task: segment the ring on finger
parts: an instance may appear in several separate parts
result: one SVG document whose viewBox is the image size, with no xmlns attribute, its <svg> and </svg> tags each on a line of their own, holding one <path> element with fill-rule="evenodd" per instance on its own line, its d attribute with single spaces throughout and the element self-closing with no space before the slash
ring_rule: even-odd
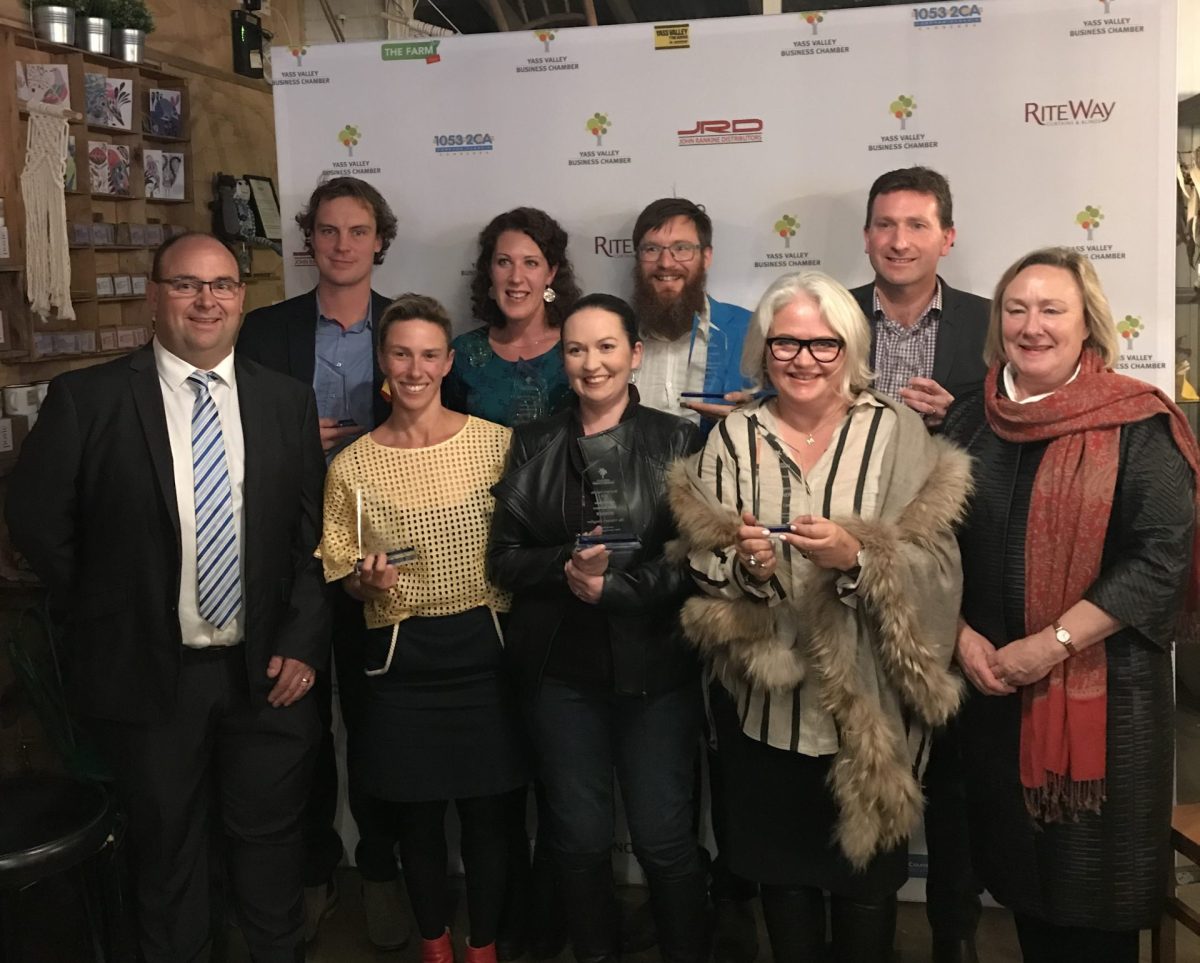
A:
<svg viewBox="0 0 1200 963">
<path fill-rule="evenodd" d="M 746 559 L 746 563 L 748 567 L 755 568 L 761 564 L 755 553 L 751 553 Z"/>
</svg>

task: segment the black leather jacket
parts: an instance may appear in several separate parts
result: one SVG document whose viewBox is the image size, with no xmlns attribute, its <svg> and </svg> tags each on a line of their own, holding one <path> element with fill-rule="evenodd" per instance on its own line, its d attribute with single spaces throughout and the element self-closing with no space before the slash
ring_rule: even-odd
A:
<svg viewBox="0 0 1200 963">
<path fill-rule="evenodd" d="M 682 639 L 678 621 L 680 607 L 693 588 L 685 567 L 665 560 L 664 545 L 677 534 L 666 496 L 664 476 L 669 464 L 701 447 L 698 428 L 681 418 L 641 406 L 632 398 L 633 410 L 613 429 L 578 439 L 588 463 L 601 452 L 618 457 L 631 524 L 642 545 L 631 553 L 613 552 L 596 612 L 608 620 L 612 651 L 614 691 L 621 694 L 652 694 L 676 688 L 698 674 L 698 660 Z M 564 511 L 566 448 L 576 437 L 577 405 L 552 417 L 515 428 L 504 476 L 492 489 L 496 501 L 486 564 L 491 582 L 516 594 L 506 628 L 506 652 L 526 694 L 535 692 L 570 595 L 563 567 L 573 551 L 577 533 L 568 529 Z"/>
</svg>

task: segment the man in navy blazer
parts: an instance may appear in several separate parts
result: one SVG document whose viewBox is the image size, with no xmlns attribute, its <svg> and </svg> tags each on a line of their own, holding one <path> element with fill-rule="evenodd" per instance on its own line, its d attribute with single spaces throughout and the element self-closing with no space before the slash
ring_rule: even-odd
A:
<svg viewBox="0 0 1200 963">
<path fill-rule="evenodd" d="M 210 826 L 222 826 L 229 882 L 243 933 L 254 961 L 302 961 L 301 821 L 318 737 L 317 711 L 309 693 L 328 656 L 328 614 L 319 563 L 312 556 L 320 536 L 323 463 L 311 390 L 233 353 L 245 293 L 235 257 L 210 234 L 185 234 L 169 240 L 156 253 L 147 296 L 157 329 L 151 344 L 115 361 L 61 375 L 53 381 L 37 424 L 26 440 L 8 489 L 7 518 L 14 543 L 45 582 L 64 625 L 61 657 L 70 704 L 110 767 L 129 825 L 140 947 L 146 963 L 176 963 L 204 958 L 212 941 L 209 895 Z M 215 610 L 203 587 L 220 564 L 223 605 Z M 216 502 L 217 515 L 205 517 L 204 506 Z"/>
<path fill-rule="evenodd" d="M 956 237 L 949 184 L 943 175 L 926 167 L 911 167 L 888 172 L 876 179 L 870 190 L 864 232 L 865 249 L 876 276 L 872 282 L 852 290 L 872 329 L 872 360 L 876 375 L 875 387 L 900 399 L 925 417 L 927 426 L 937 427 L 955 397 L 982 385 L 986 370 L 982 355 L 990 301 L 952 288 L 937 274 L 940 260 L 950 252 Z"/>
<path fill-rule="evenodd" d="M 250 313 L 239 337 L 238 352 L 314 388 L 322 441 L 328 460 L 362 432 L 374 428 L 388 417 L 391 405 L 381 394 L 383 378 L 375 359 L 373 326 L 391 300 L 372 290 L 372 267 L 381 263 L 396 232 L 396 219 L 386 201 L 371 184 L 354 177 L 337 177 L 318 185 L 298 219 L 318 271 L 318 282 L 314 290 Z M 312 793 L 305 817 L 305 938 L 310 941 L 316 938 L 319 923 L 337 901 L 334 871 L 344 852 L 334 824 L 338 797 L 338 780 L 332 730 L 332 692 L 328 676 L 319 679 L 314 694 L 324 727 Z M 395 821 L 374 801 L 361 798 L 351 774 L 348 796 L 350 810 L 360 832 L 354 858 L 363 880 L 368 937 L 378 949 L 397 949 L 409 940 L 394 853 Z M 336 585 L 330 588 L 339 703 L 349 739 L 354 740 L 365 699 L 361 644 L 365 625 L 361 605 Z"/>
<path fill-rule="evenodd" d="M 864 233 L 865 250 L 876 275 L 873 282 L 851 291 L 871 324 L 874 387 L 899 398 L 923 416 L 929 430 L 936 430 L 955 398 L 981 387 L 986 373 L 983 349 L 991 301 L 950 287 L 938 274 L 939 261 L 949 253 L 956 239 L 949 182 L 940 173 L 922 166 L 889 171 L 876 179 L 869 192 Z M 977 960 L 975 936 L 981 906 L 971 862 L 957 724 L 954 720 L 934 734 L 923 784 L 926 796 L 925 831 L 929 858 L 926 891 L 927 914 L 932 932 L 932 963 L 972 963 Z"/>
</svg>

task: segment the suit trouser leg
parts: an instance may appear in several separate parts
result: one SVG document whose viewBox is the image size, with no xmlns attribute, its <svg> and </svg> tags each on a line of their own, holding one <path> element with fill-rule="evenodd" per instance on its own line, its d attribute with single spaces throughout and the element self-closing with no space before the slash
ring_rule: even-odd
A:
<svg viewBox="0 0 1200 963">
<path fill-rule="evenodd" d="M 343 848 L 341 839 L 334 825 L 338 800 L 338 777 L 335 746 L 332 728 L 332 684 L 331 673 L 318 670 L 314 686 L 308 696 L 314 703 L 320 726 L 320 739 L 315 757 L 312 785 L 303 815 L 304 858 L 303 879 L 305 887 L 318 886 L 328 882 L 341 859 Z"/>
<path fill-rule="evenodd" d="M 95 720 L 89 726 L 115 777 L 117 791 L 130 820 L 128 828 L 140 946 L 146 963 L 185 963 L 204 958 L 211 942 L 210 888 L 210 828 L 214 785 L 218 785 L 222 820 L 235 839 L 229 863 L 233 894 L 243 913 L 246 935 L 256 959 L 292 960 L 290 903 L 295 903 L 295 940 L 299 940 L 300 884 L 300 813 L 311 773 L 311 753 L 317 736 L 314 706 L 304 700 L 289 709 L 253 711 L 249 703 L 242 649 L 185 654 L 174 708 L 167 719 L 150 726 Z M 282 914 L 260 909 L 262 903 L 288 902 L 290 911 Z M 262 866 L 247 871 L 247 862 L 262 861 Z M 289 948 L 275 955 L 270 943 Z M 273 892 L 263 897 L 261 890 L 265 884 Z"/>
</svg>

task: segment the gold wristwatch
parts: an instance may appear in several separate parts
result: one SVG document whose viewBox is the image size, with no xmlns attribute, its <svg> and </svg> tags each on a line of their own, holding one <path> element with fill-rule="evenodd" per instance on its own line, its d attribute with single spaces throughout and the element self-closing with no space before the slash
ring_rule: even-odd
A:
<svg viewBox="0 0 1200 963">
<path fill-rule="evenodd" d="M 1073 643 L 1071 633 L 1056 620 L 1052 625 L 1055 639 L 1065 648 L 1070 656 L 1076 656 L 1078 652 Z"/>
</svg>

